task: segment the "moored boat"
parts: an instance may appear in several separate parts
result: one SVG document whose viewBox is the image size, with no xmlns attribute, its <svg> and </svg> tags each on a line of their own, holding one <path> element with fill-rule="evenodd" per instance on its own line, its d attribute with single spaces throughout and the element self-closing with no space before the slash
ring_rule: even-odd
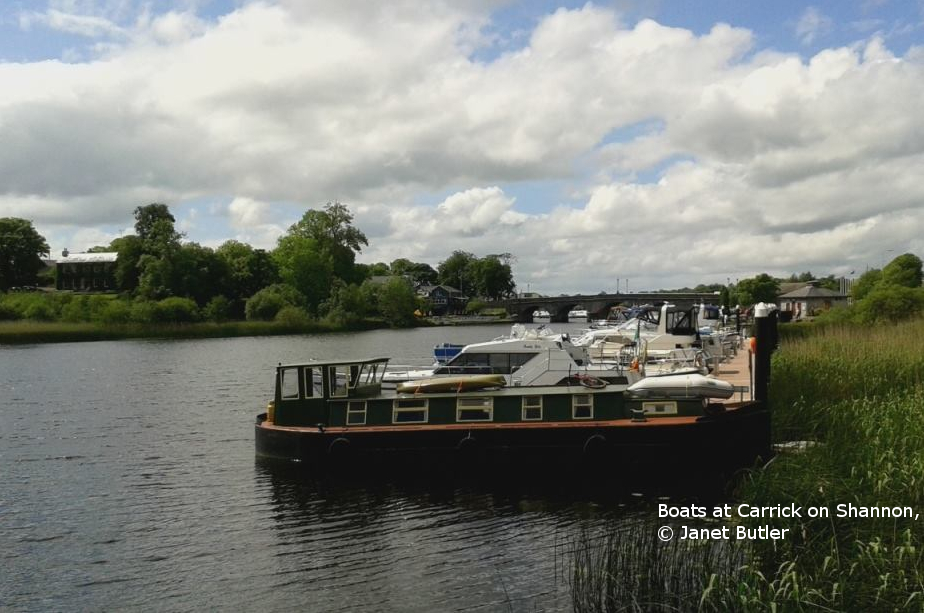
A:
<svg viewBox="0 0 926 614">
<path fill-rule="evenodd" d="M 768 440 L 768 415 L 762 403 L 748 402 L 725 407 L 710 404 L 706 396 L 676 396 L 654 392 L 643 397 L 632 394 L 627 384 L 617 384 L 587 376 L 578 376 L 555 386 L 505 386 L 505 379 L 491 373 L 472 381 L 459 377 L 408 384 L 396 391 L 382 388 L 382 378 L 389 360 L 384 358 L 354 360 L 319 361 L 277 366 L 274 397 L 255 425 L 257 455 L 306 461 L 314 468 L 377 464 L 393 458 L 412 458 L 418 464 L 433 456 L 465 461 L 514 459 L 550 462 L 565 458 L 573 461 L 602 463 L 600 467 L 619 467 L 622 460 L 684 462 L 689 454 L 742 466 L 765 454 Z"/>
</svg>

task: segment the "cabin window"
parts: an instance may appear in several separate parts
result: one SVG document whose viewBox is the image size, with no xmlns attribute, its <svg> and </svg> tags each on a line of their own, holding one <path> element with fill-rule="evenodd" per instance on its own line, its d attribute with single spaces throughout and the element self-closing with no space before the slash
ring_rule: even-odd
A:
<svg viewBox="0 0 926 614">
<path fill-rule="evenodd" d="M 572 396 L 572 419 L 592 419 L 594 414 L 593 411 L 593 397 L 589 394 L 577 394 Z"/>
<path fill-rule="evenodd" d="M 379 363 L 363 364 L 358 380 L 358 385 L 371 385 L 380 383 L 381 378 L 384 373 L 385 369 L 379 369 L 382 365 Z"/>
<path fill-rule="evenodd" d="M 285 368 L 279 370 L 280 384 L 280 396 L 281 400 L 295 400 L 299 399 L 298 368 Z"/>
<path fill-rule="evenodd" d="M 346 365 L 329 366 L 329 385 L 331 392 L 331 397 L 346 397 L 348 393 L 349 373 L 350 366 Z"/>
<path fill-rule="evenodd" d="M 677 415 L 677 403 L 674 401 L 660 401 L 656 402 L 644 402 L 642 406 L 643 412 L 646 415 Z"/>
<path fill-rule="evenodd" d="M 542 420 L 542 396 L 536 395 L 522 397 L 522 420 L 527 421 L 533 421 Z"/>
<path fill-rule="evenodd" d="M 362 425 L 366 424 L 366 401 L 351 401 L 347 403 L 346 425 Z"/>
<path fill-rule="evenodd" d="M 396 399 L 394 402 L 393 415 L 393 423 L 397 424 L 418 423 L 426 423 L 428 420 L 428 399 Z"/>
<path fill-rule="evenodd" d="M 317 368 L 308 367 L 304 369 L 304 388 L 306 397 L 319 397 L 323 396 L 322 379 L 322 374 L 321 369 Z"/>
<path fill-rule="evenodd" d="M 538 353 L 512 353 L 510 356 L 510 369 L 512 373 L 526 363 L 535 357 Z"/>
<path fill-rule="evenodd" d="M 509 355 L 502 353 L 493 353 L 489 355 L 489 362 L 492 374 L 506 374 L 510 373 L 509 360 Z"/>
<path fill-rule="evenodd" d="M 493 419 L 493 401 L 492 397 L 466 397 L 457 399 L 457 422 L 490 421 Z"/>
</svg>

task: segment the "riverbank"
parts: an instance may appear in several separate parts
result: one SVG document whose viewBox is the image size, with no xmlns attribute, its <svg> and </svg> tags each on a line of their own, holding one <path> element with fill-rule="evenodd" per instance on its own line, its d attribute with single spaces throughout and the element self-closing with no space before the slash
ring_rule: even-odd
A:
<svg viewBox="0 0 926 614">
<path fill-rule="evenodd" d="M 0 344 L 11 345 L 151 338 L 156 339 L 198 339 L 232 337 L 354 332 L 388 327 L 383 322 L 367 321 L 349 326 L 338 326 L 317 322 L 296 325 L 278 322 L 235 321 L 222 323 L 209 322 L 178 324 L 136 324 L 106 325 L 90 323 L 44 322 L 28 321 L 0 322 Z"/>
<path fill-rule="evenodd" d="M 923 320 L 914 320 L 894 325 L 781 327 L 781 347 L 774 357 L 770 389 L 774 440 L 782 451 L 771 463 L 741 476 L 731 503 L 759 507 L 790 506 L 827 512 L 791 518 L 735 518 L 731 523 L 753 529 L 766 526 L 785 531 L 779 540 L 675 540 L 666 545 L 654 539 L 660 520 L 645 523 L 633 535 L 614 533 L 602 540 L 578 543 L 573 589 L 576 611 L 615 610 L 763 611 L 923 611 Z M 861 508 L 911 508 L 913 517 L 839 516 L 840 505 Z M 658 582 L 660 578 L 684 578 L 683 582 Z"/>
</svg>

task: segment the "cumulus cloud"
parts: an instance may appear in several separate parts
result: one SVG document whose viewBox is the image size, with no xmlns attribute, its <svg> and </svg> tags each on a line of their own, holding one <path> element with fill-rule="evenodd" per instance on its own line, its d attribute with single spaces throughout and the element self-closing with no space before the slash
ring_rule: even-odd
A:
<svg viewBox="0 0 926 614">
<path fill-rule="evenodd" d="M 347 204 L 371 242 L 360 258 L 367 262 L 405 257 L 437 263 L 458 248 L 479 254 L 512 252 L 519 281 L 541 291 L 593 291 L 612 287 L 615 276 L 637 278 L 641 288 L 691 284 L 764 271 L 860 269 L 888 243 L 922 254 L 923 76 L 922 52 L 896 57 L 875 37 L 859 45 L 824 50 L 809 59 L 756 48 L 752 32 L 720 23 L 702 35 L 649 20 L 626 26 L 613 11 L 592 5 L 545 15 L 519 46 L 490 59 L 473 60 L 473 52 L 490 39 L 492 2 L 306 3 L 249 3 L 215 20 L 200 19 L 190 6 L 157 15 L 116 3 L 61 3 L 23 17 L 24 25 L 78 29 L 112 46 L 85 62 L 0 63 L 0 215 L 23 215 L 46 227 L 128 225 L 133 207 L 150 202 L 187 203 L 225 198 L 212 216 L 200 209 L 189 239 L 217 217 L 241 239 L 266 248 L 308 207 L 336 199 Z M 568 182 L 579 197 L 539 209 L 514 192 L 536 180 Z M 820 11 L 808 9 L 794 31 L 803 40 L 814 41 L 833 25 Z M 643 124 L 649 128 L 631 139 L 609 140 L 616 130 Z"/>
<path fill-rule="evenodd" d="M 820 12 L 817 8 L 812 6 L 805 9 L 795 26 L 795 33 L 802 44 L 808 45 L 814 42 L 819 36 L 827 34 L 832 28 L 832 20 L 828 17 Z"/>
</svg>

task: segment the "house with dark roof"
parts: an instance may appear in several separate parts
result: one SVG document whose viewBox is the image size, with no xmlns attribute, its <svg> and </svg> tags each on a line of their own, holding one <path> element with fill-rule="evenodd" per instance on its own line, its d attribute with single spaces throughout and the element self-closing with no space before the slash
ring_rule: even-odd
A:
<svg viewBox="0 0 926 614">
<path fill-rule="evenodd" d="M 422 297 L 426 298 L 430 303 L 430 310 L 432 315 L 461 314 L 465 312 L 467 300 L 460 290 L 447 285 L 422 285 L 417 288 L 417 294 Z"/>
<path fill-rule="evenodd" d="M 791 312 L 793 320 L 817 314 L 833 307 L 842 306 L 848 306 L 848 295 L 825 288 L 818 287 L 811 281 L 798 288 L 779 295 L 778 299 L 779 307 L 782 312 Z"/>
</svg>

